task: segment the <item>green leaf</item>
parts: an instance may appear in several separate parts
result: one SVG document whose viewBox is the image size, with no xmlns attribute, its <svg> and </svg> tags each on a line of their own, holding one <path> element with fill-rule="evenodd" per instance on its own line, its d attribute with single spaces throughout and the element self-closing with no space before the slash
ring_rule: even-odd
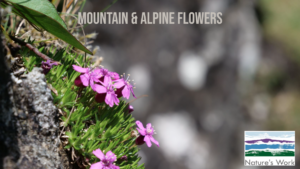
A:
<svg viewBox="0 0 300 169">
<path fill-rule="evenodd" d="M 67 29 L 66 25 L 62 19 L 61 19 L 56 10 L 54 6 L 47 0 L 8 0 L 8 2 L 12 5 L 13 9 L 13 13 L 14 12 L 27 20 L 34 25 L 47 31 L 57 37 L 63 40 L 73 46 L 83 51 L 92 55 L 93 53 L 90 51 L 75 38 Z"/>
<path fill-rule="evenodd" d="M 67 28 L 67 27 L 63 20 L 61 18 L 58 14 L 53 4 L 51 3 L 47 0 L 8 0 L 8 2 L 11 2 L 18 5 L 23 6 L 30 9 L 40 12 L 53 19 L 63 26 L 66 30 Z"/>
</svg>

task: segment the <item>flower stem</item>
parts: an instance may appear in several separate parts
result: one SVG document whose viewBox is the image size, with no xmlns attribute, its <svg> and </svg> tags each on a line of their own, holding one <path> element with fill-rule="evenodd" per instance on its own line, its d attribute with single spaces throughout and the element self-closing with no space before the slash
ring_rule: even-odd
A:
<svg viewBox="0 0 300 169">
<path fill-rule="evenodd" d="M 36 48 L 30 44 L 23 41 L 11 35 L 9 35 L 10 38 L 17 43 L 23 46 L 26 46 L 29 50 L 33 51 L 36 55 L 40 57 L 46 61 L 49 60 L 54 63 L 56 63 L 60 65 L 62 63 L 53 60 L 53 59 L 42 53 Z"/>
</svg>

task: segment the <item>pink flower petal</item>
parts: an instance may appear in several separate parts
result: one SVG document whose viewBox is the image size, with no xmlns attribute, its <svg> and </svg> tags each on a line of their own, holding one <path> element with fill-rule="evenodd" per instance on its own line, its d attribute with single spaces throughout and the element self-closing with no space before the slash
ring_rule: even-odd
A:
<svg viewBox="0 0 300 169">
<path fill-rule="evenodd" d="M 109 164 L 108 166 L 101 168 L 104 169 L 121 169 L 119 167 L 114 165 L 115 164 Z"/>
<path fill-rule="evenodd" d="M 93 89 L 94 83 L 93 79 L 91 77 L 89 80 L 89 83 L 92 89 Z"/>
<path fill-rule="evenodd" d="M 140 130 L 142 129 L 137 128 L 138 131 L 141 135 L 145 136 L 146 135 L 146 131 L 144 130 Z"/>
<path fill-rule="evenodd" d="M 134 93 L 132 86 L 130 89 L 132 94 L 135 99 L 136 97 Z"/>
<path fill-rule="evenodd" d="M 130 95 L 130 91 L 127 85 L 126 85 L 122 91 L 122 94 L 124 98 L 129 99 Z"/>
<path fill-rule="evenodd" d="M 143 125 L 140 121 L 136 121 L 137 126 L 142 130 L 146 130 L 145 129 Z"/>
<path fill-rule="evenodd" d="M 112 98 L 112 94 L 111 93 L 107 93 L 105 99 L 106 104 L 107 104 L 111 107 L 113 107 L 114 103 Z"/>
<path fill-rule="evenodd" d="M 144 140 L 149 148 L 150 146 L 151 148 L 152 144 L 150 140 L 150 136 L 146 135 L 144 138 Z"/>
<path fill-rule="evenodd" d="M 108 151 L 106 154 L 106 160 L 110 161 L 112 163 L 116 161 L 116 156 L 112 151 Z"/>
<path fill-rule="evenodd" d="M 116 105 L 119 105 L 119 99 L 118 99 L 116 94 L 112 94 L 112 96 L 113 100 Z"/>
<path fill-rule="evenodd" d="M 155 140 L 151 135 L 150 140 L 159 147 L 159 142 L 156 140 Z"/>
<path fill-rule="evenodd" d="M 94 82 L 100 82 L 100 78 L 102 77 L 102 73 L 101 73 L 100 69 L 96 69 L 92 71 L 90 77 L 90 79 Z"/>
<path fill-rule="evenodd" d="M 58 63 L 57 62 L 53 62 L 52 65 L 56 65 L 57 67 Z"/>
<path fill-rule="evenodd" d="M 106 75 L 110 72 L 106 69 L 104 68 L 99 69 L 101 70 L 101 74 L 105 76 Z"/>
<path fill-rule="evenodd" d="M 97 162 L 97 163 L 92 164 L 90 168 L 91 169 L 102 169 L 103 167 L 102 163 L 101 162 Z"/>
<path fill-rule="evenodd" d="M 102 75 L 102 73 L 101 69 L 94 69 L 92 73 L 93 75 L 99 77 L 99 79 Z"/>
<path fill-rule="evenodd" d="M 111 78 L 118 79 L 120 78 L 119 74 L 115 72 L 110 72 L 110 74 Z"/>
<path fill-rule="evenodd" d="M 152 130 L 151 123 L 148 123 L 146 126 L 147 131 L 148 130 Z"/>
<path fill-rule="evenodd" d="M 80 75 L 80 80 L 81 78 L 82 83 L 84 86 L 88 86 L 89 84 L 89 76 L 86 74 L 82 74 L 84 75 Z"/>
<path fill-rule="evenodd" d="M 93 78 L 92 81 L 95 82 L 100 83 L 102 81 L 98 80 L 102 77 L 98 77 L 100 78 Z"/>
<path fill-rule="evenodd" d="M 87 73 L 89 69 L 87 68 L 83 68 L 79 66 L 75 65 L 73 65 L 73 69 L 78 72 L 83 73 Z"/>
<path fill-rule="evenodd" d="M 102 82 L 106 85 L 104 86 L 109 86 L 107 85 L 111 83 L 111 79 L 110 76 L 104 76 L 104 81 Z"/>
<path fill-rule="evenodd" d="M 114 166 L 113 169 L 120 169 L 120 167 L 118 166 Z"/>
<path fill-rule="evenodd" d="M 94 84 L 93 86 L 92 84 L 92 89 L 98 93 L 100 94 L 105 93 L 107 92 L 107 88 L 106 88 L 103 86 L 98 84 Z"/>
<path fill-rule="evenodd" d="M 105 157 L 103 153 L 100 149 L 97 149 L 93 151 L 93 154 L 98 158 L 101 160 L 103 160 Z"/>
<path fill-rule="evenodd" d="M 114 81 L 115 83 L 114 82 L 114 87 L 118 89 L 126 85 L 125 84 L 125 83 L 123 79 L 121 79 Z"/>
</svg>

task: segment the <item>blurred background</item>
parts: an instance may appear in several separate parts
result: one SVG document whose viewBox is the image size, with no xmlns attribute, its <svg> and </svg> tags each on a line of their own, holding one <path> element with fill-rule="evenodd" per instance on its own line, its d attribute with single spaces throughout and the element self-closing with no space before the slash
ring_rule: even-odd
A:
<svg viewBox="0 0 300 169">
<path fill-rule="evenodd" d="M 148 169 L 239 169 L 252 167 L 244 167 L 244 130 L 289 130 L 296 131 L 296 147 L 299 147 L 300 105 L 300 46 L 300 21 L 299 17 L 300 1 L 294 0 L 285 1 L 281 0 L 174 0 L 120 0 L 107 10 L 107 12 L 139 12 L 196 12 L 222 12 L 223 23 L 219 25 L 139 25 L 86 25 L 85 33 L 98 32 L 94 45 L 100 46 L 100 50 L 96 55 L 104 58 L 103 65 L 110 70 L 122 73 L 131 74 L 130 78 L 135 80 L 136 86 L 135 92 L 137 96 L 148 95 L 137 100 L 132 103 L 135 109 L 133 116 L 144 123 L 152 123 L 157 133 L 154 137 L 160 142 L 160 149 L 154 145 L 150 148 L 145 145 L 141 146 L 142 161 Z M 83 12 L 100 12 L 113 1 L 88 0 Z M 299 148 L 296 148 L 296 164 L 300 164 Z"/>
</svg>

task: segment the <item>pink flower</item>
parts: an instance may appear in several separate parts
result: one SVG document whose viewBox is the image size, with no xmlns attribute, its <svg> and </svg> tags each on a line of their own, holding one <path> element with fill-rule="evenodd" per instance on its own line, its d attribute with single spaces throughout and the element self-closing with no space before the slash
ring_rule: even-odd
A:
<svg viewBox="0 0 300 169">
<path fill-rule="evenodd" d="M 100 81 L 104 82 L 104 81 L 109 79 L 114 80 L 119 79 L 119 74 L 115 72 L 111 72 L 104 68 L 102 68 L 101 67 L 100 72 L 102 76 L 100 79 Z"/>
<path fill-rule="evenodd" d="M 123 96 L 125 98 L 129 99 L 130 95 L 131 92 L 134 98 L 136 98 L 136 97 L 133 91 L 133 87 L 130 83 L 128 79 L 128 77 L 125 81 L 124 78 L 120 78 L 122 79 L 115 80 L 114 87 L 118 89 L 117 90 L 116 92 L 118 96 L 119 97 Z"/>
<path fill-rule="evenodd" d="M 120 169 L 119 167 L 113 164 L 113 162 L 115 162 L 117 158 L 116 159 L 116 155 L 111 151 L 108 151 L 105 156 L 104 153 L 99 149 L 97 149 L 93 151 L 93 153 L 96 157 L 100 159 L 102 161 L 92 164 L 90 168 L 91 169 Z"/>
<path fill-rule="evenodd" d="M 86 87 L 90 85 L 93 89 L 94 82 L 100 82 L 100 77 L 102 77 L 101 70 L 102 69 L 96 69 L 92 70 L 89 68 L 83 68 L 79 66 L 73 65 L 73 69 L 78 72 L 83 73 L 80 76 L 75 79 L 75 85 L 80 87 L 84 86 Z"/>
<path fill-rule="evenodd" d="M 43 73 L 46 74 L 50 71 L 53 66 L 53 65 L 57 65 L 59 64 L 55 62 L 51 63 L 51 60 L 47 60 L 46 62 L 44 61 L 42 61 L 42 65 L 41 66 L 43 70 Z"/>
<path fill-rule="evenodd" d="M 117 105 L 119 104 L 119 100 L 116 95 L 114 89 L 111 79 L 105 77 L 104 82 L 99 82 L 103 85 L 95 84 L 93 85 L 92 89 L 98 93 L 95 97 L 95 100 L 99 103 L 103 102 L 103 101 L 111 107 L 113 107 L 115 103 Z"/>
<path fill-rule="evenodd" d="M 83 73 L 79 76 L 81 81 L 82 85 L 86 87 L 89 86 L 90 74 L 90 69 L 88 68 L 83 68 L 79 66 L 75 65 L 73 65 L 73 69 L 78 72 Z M 77 78 L 77 82 L 75 79 L 75 84 L 76 86 L 76 81 L 79 85 L 78 78 L 77 76 L 76 80 Z"/>
<path fill-rule="evenodd" d="M 120 78 L 119 74 L 115 72 L 110 72 L 110 75 L 112 79 L 116 80 Z"/>
<path fill-rule="evenodd" d="M 143 136 L 144 136 L 144 137 L 143 141 L 146 142 L 147 146 L 149 147 L 153 146 L 152 145 L 151 141 L 152 142 L 158 146 L 159 148 L 159 144 L 158 141 L 157 141 L 153 138 L 154 130 L 150 123 L 148 123 L 145 129 L 143 125 L 140 121 L 136 121 L 136 123 L 139 128 L 137 128 L 138 132 L 142 135 L 141 136 L 137 138 L 139 138 L 139 142 L 141 140 Z"/>
</svg>

